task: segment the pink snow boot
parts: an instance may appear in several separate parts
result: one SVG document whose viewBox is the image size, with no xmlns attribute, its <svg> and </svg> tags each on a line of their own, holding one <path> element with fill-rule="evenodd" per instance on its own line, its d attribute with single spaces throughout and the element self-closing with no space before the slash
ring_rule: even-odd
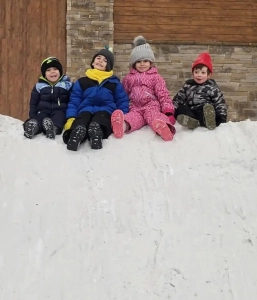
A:
<svg viewBox="0 0 257 300">
<path fill-rule="evenodd" d="M 122 138 L 124 134 L 124 115 L 122 111 L 120 110 L 115 110 L 112 114 L 111 118 L 111 122 L 114 135 L 117 138 Z"/>
<path fill-rule="evenodd" d="M 160 135 L 163 140 L 166 141 L 171 141 L 173 138 L 173 134 L 170 129 L 166 122 L 165 122 L 161 120 L 157 119 L 152 122 L 152 127 L 155 132 L 159 135 Z"/>
</svg>

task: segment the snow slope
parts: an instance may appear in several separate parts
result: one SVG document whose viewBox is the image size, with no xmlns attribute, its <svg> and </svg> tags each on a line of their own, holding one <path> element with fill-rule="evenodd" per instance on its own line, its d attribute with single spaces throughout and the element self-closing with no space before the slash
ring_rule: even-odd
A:
<svg viewBox="0 0 257 300">
<path fill-rule="evenodd" d="M 177 134 L 173 142 L 164 142 L 147 127 L 118 140 L 112 137 L 105 141 L 103 150 L 91 150 L 88 144 L 84 144 L 78 152 L 68 152 L 59 135 L 55 141 L 47 140 L 43 135 L 29 141 L 23 137 L 22 122 L 0 114 L 0 300 L 156 300 L 161 299 L 184 300 L 257 300 L 257 122 L 246 121 L 238 123 L 227 123 L 212 131 L 200 128 L 192 132 L 177 125 Z"/>
</svg>

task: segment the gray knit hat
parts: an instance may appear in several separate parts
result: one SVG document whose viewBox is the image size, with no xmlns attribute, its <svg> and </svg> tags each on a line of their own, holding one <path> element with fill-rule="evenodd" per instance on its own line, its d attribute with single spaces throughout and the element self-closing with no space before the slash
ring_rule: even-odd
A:
<svg viewBox="0 0 257 300">
<path fill-rule="evenodd" d="M 135 46 L 131 53 L 130 58 L 129 66 L 131 67 L 137 62 L 143 60 L 149 60 L 150 62 L 154 62 L 155 60 L 154 54 L 149 44 L 147 42 L 146 44 L 146 39 L 142 36 L 138 36 L 134 39 L 133 43 Z"/>
</svg>

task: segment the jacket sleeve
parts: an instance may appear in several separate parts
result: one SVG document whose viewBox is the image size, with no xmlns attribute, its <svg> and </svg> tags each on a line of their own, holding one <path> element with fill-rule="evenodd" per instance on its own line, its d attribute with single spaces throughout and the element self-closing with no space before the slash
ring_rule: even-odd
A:
<svg viewBox="0 0 257 300">
<path fill-rule="evenodd" d="M 68 106 L 66 113 L 66 118 L 68 119 L 73 117 L 76 118 L 78 114 L 78 108 L 81 103 L 83 99 L 83 90 L 82 90 L 78 79 L 74 84 L 72 88 L 69 101 Z"/>
<path fill-rule="evenodd" d="M 223 94 L 219 88 L 217 85 L 213 92 L 213 94 L 212 101 L 215 109 L 216 115 L 220 121 L 222 123 L 226 123 L 227 119 L 227 108 Z"/>
<path fill-rule="evenodd" d="M 118 109 L 122 110 L 124 114 L 128 113 L 129 109 L 129 99 L 127 94 L 122 84 L 119 82 L 116 87 L 114 95 L 114 99 L 116 103 Z"/>
<path fill-rule="evenodd" d="M 30 103 L 29 108 L 29 117 L 30 119 L 35 118 L 36 118 L 38 111 L 38 109 L 37 109 L 40 98 L 40 94 L 37 90 L 35 85 L 31 93 Z"/>
<path fill-rule="evenodd" d="M 174 113 L 174 106 L 168 90 L 166 86 L 166 83 L 164 79 L 158 74 L 156 78 L 156 82 L 157 81 L 154 87 L 155 91 L 155 95 L 156 95 L 161 105 L 161 111 L 164 113 Z"/>
<path fill-rule="evenodd" d="M 185 104 L 186 100 L 186 92 L 185 85 L 183 85 L 181 89 L 178 92 L 173 99 L 173 101 L 175 108 L 179 108 L 178 107 Z"/>
</svg>

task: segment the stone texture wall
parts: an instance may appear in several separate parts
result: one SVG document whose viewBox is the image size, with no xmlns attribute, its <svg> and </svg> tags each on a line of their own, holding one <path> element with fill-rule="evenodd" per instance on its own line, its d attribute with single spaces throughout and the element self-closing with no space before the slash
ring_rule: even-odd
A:
<svg viewBox="0 0 257 300">
<path fill-rule="evenodd" d="M 101 49 L 106 45 L 113 47 L 113 0 L 97 0 L 93 1 L 87 0 L 67 0 L 67 73 L 74 79 L 84 75 L 85 70 L 89 67 L 93 55 L 97 50 Z"/>
<path fill-rule="evenodd" d="M 257 120 L 257 47 L 255 46 L 193 45 L 155 44 L 151 43 L 156 59 L 156 65 L 160 73 L 165 79 L 172 97 L 178 91 L 186 79 L 191 78 L 191 66 L 193 61 L 200 52 L 207 51 L 211 54 L 214 66 L 214 71 L 213 78 L 216 80 L 224 94 L 229 108 L 229 120 L 236 121 L 248 119 Z M 128 72 L 128 67 L 129 55 L 132 48 L 132 44 L 113 44 L 113 0 L 95 0 L 94 2 L 82 0 L 68 0 L 67 13 L 67 72 L 74 80 L 83 75 L 85 71 L 89 66 L 92 56 L 97 50 L 102 48 L 107 44 L 114 48 L 115 59 L 116 59 L 114 72 L 121 78 Z"/>
</svg>

